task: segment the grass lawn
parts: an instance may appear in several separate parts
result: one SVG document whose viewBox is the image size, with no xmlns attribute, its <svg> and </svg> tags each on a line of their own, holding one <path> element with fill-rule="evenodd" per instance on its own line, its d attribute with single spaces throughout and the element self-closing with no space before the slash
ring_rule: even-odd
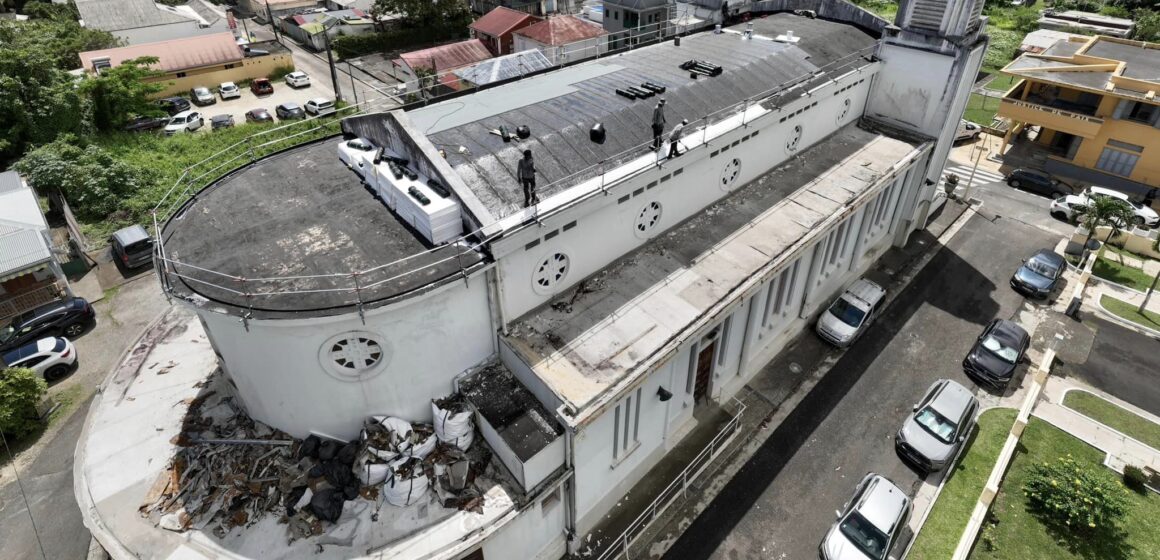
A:
<svg viewBox="0 0 1160 560">
<path fill-rule="evenodd" d="M 917 560 L 938 560 L 950 558 L 989 476 L 1016 416 L 1017 410 L 1003 408 L 984 411 L 979 418 L 978 428 L 967 442 L 967 449 L 950 475 L 931 512 L 920 531 L 907 558 Z"/>
<path fill-rule="evenodd" d="M 1099 538 L 1073 539 L 1044 525 L 1028 508 L 1028 503 L 1022 491 L 1032 464 L 1053 460 L 1069 454 L 1078 461 L 1097 466 L 1102 464 L 1104 453 L 1037 418 L 1033 418 L 1025 430 L 1020 446 L 992 506 L 992 514 L 998 522 L 991 531 L 990 546 L 980 539 L 970 557 L 976 560 L 1119 560 L 1160 558 L 1160 532 L 1155 525 L 1160 517 L 1160 496 L 1150 492 L 1143 495 L 1128 491 L 1127 510 L 1118 525 L 1118 538 Z"/>
<path fill-rule="evenodd" d="M 1160 330 L 1160 314 L 1147 310 L 1142 314 L 1137 312 L 1138 306 L 1104 294 L 1099 302 L 1110 312 L 1122 318 L 1133 322 L 1145 327 L 1153 329 Z"/>
<path fill-rule="evenodd" d="M 964 117 L 966 120 L 983 125 L 990 125 L 1000 105 L 1000 100 L 999 96 L 986 97 L 980 94 L 975 93 L 971 93 L 965 112 Z"/>
<path fill-rule="evenodd" d="M 994 78 L 984 85 L 984 88 L 995 92 L 1004 93 L 1013 87 L 1018 79 L 1012 76 L 1008 76 L 999 74 L 994 76 Z"/>
<path fill-rule="evenodd" d="M 1153 278 L 1141 269 L 1136 268 L 1119 263 L 1117 258 L 1113 256 L 1105 256 L 1101 254 L 1093 267 L 1093 274 L 1100 278 L 1111 281 L 1142 292 L 1146 292 L 1152 284 Z"/>
<path fill-rule="evenodd" d="M 1156 449 L 1160 449 L 1160 424 L 1155 423 L 1093 394 L 1084 391 L 1074 390 L 1066 394 L 1063 404 L 1068 407 L 1122 433 Z"/>
<path fill-rule="evenodd" d="M 851 0 L 852 3 L 870 12 L 891 23 L 893 23 L 899 7 L 899 2 L 892 0 Z"/>
</svg>

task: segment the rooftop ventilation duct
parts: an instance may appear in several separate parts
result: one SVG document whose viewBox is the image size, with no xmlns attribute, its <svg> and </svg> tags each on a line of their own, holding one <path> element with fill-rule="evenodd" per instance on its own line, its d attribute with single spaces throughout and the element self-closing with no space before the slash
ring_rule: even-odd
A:
<svg viewBox="0 0 1160 560">
<path fill-rule="evenodd" d="M 606 132 L 603 123 L 597 123 L 590 129 L 590 140 L 595 143 L 600 144 L 604 144 L 606 137 Z"/>
<path fill-rule="evenodd" d="M 800 37 L 794 35 L 793 30 L 787 30 L 784 34 L 776 36 L 776 41 L 784 43 L 796 44 L 800 41 Z"/>
</svg>

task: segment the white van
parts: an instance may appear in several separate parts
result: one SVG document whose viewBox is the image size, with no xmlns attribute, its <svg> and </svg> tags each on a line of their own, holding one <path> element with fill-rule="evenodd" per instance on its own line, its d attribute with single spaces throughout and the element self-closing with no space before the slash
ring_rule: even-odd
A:
<svg viewBox="0 0 1160 560">
<path fill-rule="evenodd" d="M 861 278 L 848 287 L 819 317 L 816 327 L 817 334 L 826 341 L 838 347 L 847 347 L 858 338 L 881 312 L 884 302 L 885 290 L 875 283 L 865 278 Z"/>
</svg>

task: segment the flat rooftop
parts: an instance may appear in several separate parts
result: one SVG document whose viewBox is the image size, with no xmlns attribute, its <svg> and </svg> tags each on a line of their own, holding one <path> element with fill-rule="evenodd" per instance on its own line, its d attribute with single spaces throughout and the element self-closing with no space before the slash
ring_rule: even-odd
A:
<svg viewBox="0 0 1160 560">
<path fill-rule="evenodd" d="M 1048 83 L 1057 83 L 1141 99 L 1145 99 L 1149 90 L 1154 91 L 1160 90 L 1160 44 L 1134 41 L 1105 37 L 1094 37 L 1079 41 L 1059 41 L 1039 55 L 1025 53 L 1002 70 L 1006 73 Z M 1124 63 L 1122 74 L 1112 70 L 1102 71 L 1092 71 L 1088 59 L 1073 59 L 1078 55 L 1086 55 Z M 1122 83 L 1113 83 L 1112 78 L 1117 75 L 1147 82 L 1148 86 L 1126 85 Z M 1044 58 L 1048 56 L 1060 58 L 1054 61 Z"/>
<path fill-rule="evenodd" d="M 581 413 L 612 386 L 638 375 L 680 338 L 680 333 L 722 302 L 764 268 L 785 259 L 823 224 L 862 194 L 898 164 L 917 154 L 917 142 L 898 139 L 851 124 L 703 211 L 696 216 L 613 263 L 556 299 L 571 302 L 570 313 L 565 306 L 545 305 L 514 321 L 505 340 L 547 384 Z"/>
<path fill-rule="evenodd" d="M 603 161 L 608 168 L 622 163 L 616 157 L 634 158 L 645 152 L 623 153 L 651 141 L 650 123 L 657 97 L 633 100 L 617 95 L 614 90 L 651 82 L 665 86 L 667 131 L 683 118 L 692 122 L 787 83 L 806 78 L 820 68 L 841 59 L 843 72 L 870 63 L 855 53 L 868 53 L 878 39 L 853 25 L 781 13 L 754 20 L 755 40 L 744 40 L 739 34 L 746 26 L 735 26 L 726 34 L 702 33 L 683 38 L 679 48 L 669 41 L 602 58 L 410 111 L 407 115 L 417 129 L 425 131 L 434 145 L 446 147 L 447 160 L 491 216 L 477 216 L 484 224 L 520 211 L 524 195 L 515 177 L 517 163 L 524 149 L 532 149 L 540 176 L 537 181 L 541 200 L 598 174 L 593 167 Z M 721 76 L 693 78 L 678 65 L 691 59 L 703 60 L 723 67 Z M 489 132 L 503 126 L 513 133 L 520 124 L 530 127 L 530 138 L 508 142 Z M 589 141 L 589 129 L 596 123 L 604 123 L 608 140 L 602 145 Z M 781 43 L 771 39 L 791 29 L 801 40 L 795 44 Z M 469 152 L 460 155 L 458 146 L 465 146 Z"/>
<path fill-rule="evenodd" d="M 199 193 L 171 218 L 163 233 L 166 257 L 179 263 L 166 272 L 177 296 L 239 312 L 253 309 L 254 315 L 308 312 L 318 314 L 347 310 L 361 301 L 368 304 L 399 297 L 436 282 L 460 274 L 460 265 L 468 268 L 481 264 L 485 256 L 472 250 L 457 260 L 458 246 L 448 245 L 435 249 L 362 186 L 360 178 L 340 161 L 335 150 L 340 137 L 332 137 L 258 161 L 237 171 Z M 359 277 L 357 283 L 348 273 L 376 269 Z"/>
</svg>

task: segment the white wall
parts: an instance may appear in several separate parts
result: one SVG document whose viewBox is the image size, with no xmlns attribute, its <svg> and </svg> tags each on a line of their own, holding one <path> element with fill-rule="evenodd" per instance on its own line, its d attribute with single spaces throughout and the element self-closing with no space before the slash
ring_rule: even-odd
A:
<svg viewBox="0 0 1160 560">
<path fill-rule="evenodd" d="M 741 161 L 740 174 L 732 189 L 740 187 L 861 116 L 872 73 L 864 70 L 828 86 L 811 97 L 803 97 L 779 112 L 770 113 L 711 141 L 708 148 L 699 147 L 660 168 L 654 168 L 609 189 L 609 195 L 591 198 L 566 211 L 543 219 L 540 226 L 510 233 L 493 244 L 493 253 L 499 262 L 497 269 L 501 279 L 501 301 L 506 319 L 512 320 L 547 302 L 557 294 L 646 242 L 648 238 L 638 236 L 634 227 L 637 216 L 643 207 L 654 200 L 662 204 L 662 217 L 652 236 L 667 230 L 730 192 L 719 187 L 722 170 L 734 157 Z M 557 251 L 569 256 L 570 269 L 563 282 L 550 292 L 538 292 L 532 288 L 532 274 L 541 261 Z M 795 125 L 804 126 L 798 150 L 789 153 L 784 146 Z M 817 102 L 808 112 L 784 123 L 779 118 L 799 107 Z M 840 95 L 832 95 L 831 90 L 859 80 L 864 82 Z M 710 158 L 710 152 L 729 146 L 729 157 Z M 686 142 L 695 142 L 702 136 L 699 129 L 686 134 Z M 836 119 L 848 98 L 852 105 L 842 119 Z M 644 189 L 624 203 L 617 201 L 639 189 Z M 534 248 L 526 249 L 527 243 L 541 240 Z M 567 232 L 563 226 L 576 222 Z M 733 146 L 745 136 L 750 139 Z M 554 237 L 546 239 L 554 231 Z"/>
<path fill-rule="evenodd" d="M 483 543 L 482 549 L 485 560 L 525 559 L 532 560 L 557 560 L 565 555 L 565 510 L 567 506 L 563 496 L 564 488 L 559 487 L 540 496 L 535 503 L 521 511 L 518 517 L 507 524 Z"/>
<path fill-rule="evenodd" d="M 412 421 L 431 421 L 430 399 L 450 395 L 454 376 L 490 357 L 496 351 L 487 299 L 487 284 L 480 274 L 467 285 L 456 281 L 429 293 L 366 312 L 365 326 L 356 312 L 336 317 L 284 320 L 250 320 L 247 333 L 238 317 L 199 310 L 210 337 L 251 416 L 298 438 L 315 432 L 343 439 L 355 438 L 366 416 L 384 414 L 397 416 Z M 354 331 L 367 332 L 387 348 L 380 371 L 365 380 L 342 379 L 328 371 L 319 352 L 332 336 Z"/>
</svg>

